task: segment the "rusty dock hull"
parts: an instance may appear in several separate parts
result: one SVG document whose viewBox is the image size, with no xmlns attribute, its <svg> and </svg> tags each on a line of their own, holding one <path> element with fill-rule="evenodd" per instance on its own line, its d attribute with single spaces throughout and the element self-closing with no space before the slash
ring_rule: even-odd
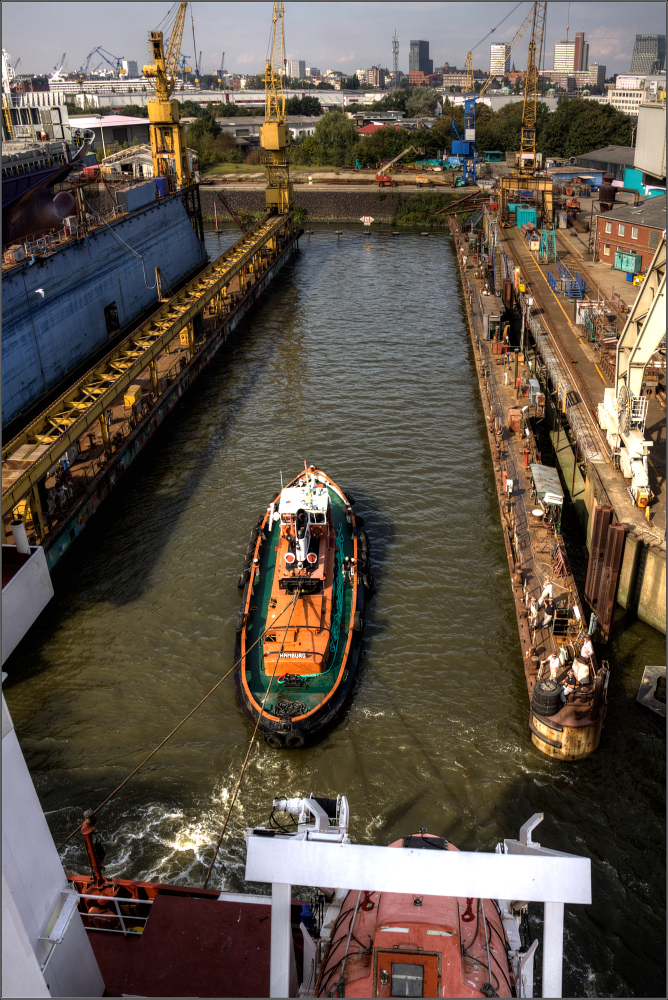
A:
<svg viewBox="0 0 668 1000">
<path fill-rule="evenodd" d="M 607 704 L 608 665 L 599 666 L 593 656 L 591 674 L 593 683 L 571 694 L 566 703 L 548 717 L 536 710 L 535 687 L 547 675 L 540 663 L 564 645 L 575 653 L 577 641 L 582 642 L 583 631 L 557 639 L 549 628 L 532 631 L 527 608 L 540 594 L 547 575 L 554 580 L 556 603 L 578 611 L 568 621 L 585 622 L 585 607 L 578 592 L 562 536 L 546 528 L 541 519 L 532 516 L 529 464 L 542 461 L 531 423 L 537 416 L 537 406 L 530 406 L 522 413 L 529 400 L 517 397 L 514 365 L 506 365 L 503 344 L 482 340 L 482 324 L 478 306 L 482 284 L 462 259 L 465 252 L 457 223 L 451 225 L 454 236 L 491 457 L 514 601 L 526 683 L 530 703 L 528 725 L 531 742 L 545 755 L 563 760 L 575 761 L 591 756 L 599 745 Z M 521 417 L 513 427 L 512 410 Z M 513 483 L 509 494 L 507 486 L 510 479 Z"/>
</svg>

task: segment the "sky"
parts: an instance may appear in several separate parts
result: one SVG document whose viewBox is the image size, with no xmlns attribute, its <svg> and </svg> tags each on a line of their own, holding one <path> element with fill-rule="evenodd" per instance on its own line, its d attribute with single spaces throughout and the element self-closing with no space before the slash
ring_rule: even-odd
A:
<svg viewBox="0 0 668 1000">
<path fill-rule="evenodd" d="M 391 38 L 396 29 L 400 44 L 399 67 L 407 73 L 410 39 L 428 39 L 434 65 L 464 66 L 467 53 L 471 48 L 476 69 L 489 67 L 489 43 L 510 41 L 530 9 L 529 2 L 395 2 L 375 3 L 289 2 L 285 4 L 286 58 L 304 59 L 307 66 L 351 72 L 374 65 L 392 68 Z M 148 60 L 147 38 L 171 7 L 169 2 L 16 2 L 2 2 L 2 43 L 14 63 L 20 57 L 17 73 L 51 73 L 66 51 L 68 71 L 79 70 L 91 50 L 100 45 L 118 57 L 137 60 L 139 67 Z M 589 44 L 589 61 L 606 65 L 606 75 L 628 72 L 636 33 L 665 33 L 665 4 L 652 2 L 548 2 L 544 67 L 552 68 L 553 44 L 566 36 L 566 24 L 570 25 L 569 38 L 582 29 Z M 199 2 L 189 4 L 182 48 L 192 65 L 194 50 L 190 18 L 192 9 L 197 49 L 202 51 L 202 72 L 211 73 L 220 68 L 223 50 L 226 70 L 242 73 L 259 73 L 264 66 L 271 26 L 272 3 Z M 526 66 L 528 31 L 512 54 L 517 70 Z"/>
</svg>

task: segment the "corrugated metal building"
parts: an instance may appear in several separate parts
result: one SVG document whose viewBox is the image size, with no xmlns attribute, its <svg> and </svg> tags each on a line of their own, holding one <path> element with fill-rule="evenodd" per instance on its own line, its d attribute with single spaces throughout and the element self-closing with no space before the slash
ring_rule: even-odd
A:
<svg viewBox="0 0 668 1000">
<path fill-rule="evenodd" d="M 576 163 L 580 167 L 610 173 L 618 180 L 623 181 L 625 168 L 634 166 L 635 151 L 633 147 L 617 146 L 612 145 L 588 152 L 574 158 Z"/>
</svg>

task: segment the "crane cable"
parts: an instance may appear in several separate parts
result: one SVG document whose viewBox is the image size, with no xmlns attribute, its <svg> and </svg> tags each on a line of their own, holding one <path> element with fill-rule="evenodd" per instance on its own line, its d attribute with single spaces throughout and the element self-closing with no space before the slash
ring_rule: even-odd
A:
<svg viewBox="0 0 668 1000">
<path fill-rule="evenodd" d="M 477 43 L 472 47 L 470 51 L 472 52 L 488 38 L 491 34 L 495 32 L 497 28 L 501 26 L 504 22 L 521 4 L 524 0 L 520 0 L 502 20 L 493 28 Z"/>
<path fill-rule="evenodd" d="M 275 623 L 291 606 L 287 604 L 274 621 L 262 631 L 258 638 L 228 671 L 178 724 L 148 755 L 103 801 L 95 810 L 96 814 L 116 795 L 133 776 L 141 770 L 144 766 L 167 742 L 199 708 L 241 663 L 255 646 L 259 643 L 269 628 L 274 629 Z M 80 824 L 56 847 L 59 852 L 73 836 L 80 831 Z M 287 625 L 285 631 L 287 635 Z"/>
<path fill-rule="evenodd" d="M 278 665 L 279 660 L 286 640 L 289 626 L 296 603 L 301 591 L 297 589 L 292 604 L 285 607 L 283 611 L 290 607 L 290 616 L 284 630 L 284 635 L 264 697 L 251 739 L 239 774 L 221 832 L 217 842 L 213 858 L 209 867 L 203 886 L 206 890 L 231 815 L 257 733 L 267 700 Z"/>
</svg>

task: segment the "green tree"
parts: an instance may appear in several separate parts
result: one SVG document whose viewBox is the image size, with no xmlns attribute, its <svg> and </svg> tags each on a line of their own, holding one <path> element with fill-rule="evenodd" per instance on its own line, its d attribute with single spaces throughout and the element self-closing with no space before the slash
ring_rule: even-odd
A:
<svg viewBox="0 0 668 1000">
<path fill-rule="evenodd" d="M 286 100 L 286 114 L 294 115 L 321 116 L 321 106 L 320 101 L 317 97 L 307 96 L 303 98 L 299 98 L 295 96 Z"/>
<path fill-rule="evenodd" d="M 347 151 L 358 143 L 358 138 L 354 124 L 344 112 L 334 109 L 322 116 L 316 125 L 314 137 L 325 154 L 325 161 L 340 166 L 345 163 Z"/>
<path fill-rule="evenodd" d="M 148 118 L 148 108 L 144 106 L 134 105 L 126 105 L 123 109 L 123 114 L 127 116 Z"/>
<path fill-rule="evenodd" d="M 230 102 L 225 102 L 216 106 L 215 111 L 216 115 L 220 117 L 244 117 L 249 115 L 249 111 L 243 106 Z"/>
<path fill-rule="evenodd" d="M 190 99 L 189 99 L 179 103 L 179 111 L 180 117 L 200 117 L 205 113 L 205 109 L 200 107 L 197 103 Z"/>
<path fill-rule="evenodd" d="M 610 106 L 580 99 L 570 99 L 565 96 L 559 99 L 556 112 L 548 117 L 537 139 L 540 148 L 546 156 L 555 155 L 569 157 L 581 155 L 591 150 L 611 145 L 631 146 L 633 121 L 630 116 Z"/>
<path fill-rule="evenodd" d="M 342 80 L 342 89 L 351 90 L 359 90 L 359 81 L 356 75 L 352 75 L 354 76 L 347 77 Z"/>
<path fill-rule="evenodd" d="M 415 88 L 406 101 L 405 108 L 406 112 L 409 117 L 425 117 L 432 116 L 435 110 L 437 102 L 437 95 L 430 89 Z"/>
</svg>

